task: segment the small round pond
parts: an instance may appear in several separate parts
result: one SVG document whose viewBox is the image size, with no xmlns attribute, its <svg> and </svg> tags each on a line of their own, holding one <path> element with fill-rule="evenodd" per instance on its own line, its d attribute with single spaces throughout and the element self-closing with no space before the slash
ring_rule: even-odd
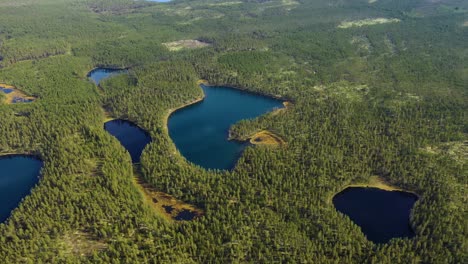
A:
<svg viewBox="0 0 468 264">
<path fill-rule="evenodd" d="M 96 68 L 94 69 L 88 73 L 88 77 L 91 78 L 96 85 L 99 85 L 101 81 L 114 75 L 123 74 L 123 73 L 127 73 L 128 71 L 124 69 L 120 69 L 102 68 Z"/>
<path fill-rule="evenodd" d="M 9 94 L 13 92 L 14 90 L 11 88 L 7 88 L 0 86 L 0 91 L 4 93 L 5 94 Z"/>
<path fill-rule="evenodd" d="M 415 235 L 413 230 L 410 225 L 410 214 L 415 202 L 418 200 L 417 196 L 411 193 L 400 191 L 388 191 L 376 188 L 350 187 L 334 196 L 333 203 L 338 211 L 348 216 L 352 221 L 358 225 L 369 240 L 378 243 L 387 243 L 390 239 L 399 237 L 402 238 L 406 237 L 410 238 Z"/>
<path fill-rule="evenodd" d="M 5 156 L 0 156 L 0 223 L 5 221 L 10 215 L 12 210 L 13 210 L 18 206 L 22 199 L 28 195 L 33 187 L 38 183 L 41 168 L 43 164 L 42 161 L 30 156 L 22 155 L 7 155 Z"/>
</svg>

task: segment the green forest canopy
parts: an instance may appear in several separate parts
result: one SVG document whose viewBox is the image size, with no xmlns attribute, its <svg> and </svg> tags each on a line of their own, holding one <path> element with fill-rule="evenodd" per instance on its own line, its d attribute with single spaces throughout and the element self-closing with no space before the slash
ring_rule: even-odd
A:
<svg viewBox="0 0 468 264">
<path fill-rule="evenodd" d="M 346 1 L 292 0 L 243 1 L 177 0 L 165 4 L 128 0 L 1 0 L 0 5 L 0 83 L 10 84 L 39 99 L 31 104 L 0 105 L 0 153 L 36 153 L 45 161 L 40 182 L 0 228 L 0 259 L 5 263 L 391 263 L 467 263 L 467 152 L 468 114 L 467 2 L 460 0 L 429 1 L 353 0 Z M 293 105 L 281 114 L 264 116 L 235 125 L 231 131 L 240 138 L 259 129 L 272 131 L 288 142 L 285 148 L 248 147 L 232 172 L 208 171 L 189 163 L 177 153 L 165 127 L 167 112 L 202 96 L 196 82 L 200 79 L 292 100 Z M 417 236 L 412 239 L 394 239 L 389 244 L 378 245 L 371 243 L 350 219 L 337 212 L 330 201 L 334 194 L 350 183 L 365 182 L 375 176 L 421 195 L 410 217 Z M 202 209 L 205 215 L 193 222 L 168 223 L 146 204 L 134 183 L 131 158 L 117 140 L 103 130 L 104 109 L 116 117 L 131 120 L 149 132 L 153 139 L 142 154 L 141 169 L 143 177 L 155 188 Z M 109 78 L 98 88 L 87 79 L 86 74 L 97 66 L 130 67 L 129 74 Z M 195 39 L 212 44 L 204 48 L 170 51 L 162 44 L 183 39 Z M 373 23 L 379 18 L 390 19 L 392 23 Z M 344 22 L 352 22 L 350 27 L 338 27 Z"/>
</svg>

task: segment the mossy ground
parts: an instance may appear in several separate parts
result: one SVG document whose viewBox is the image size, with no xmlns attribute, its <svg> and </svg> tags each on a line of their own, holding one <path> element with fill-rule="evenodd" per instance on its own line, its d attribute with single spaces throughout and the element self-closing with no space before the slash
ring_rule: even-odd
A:
<svg viewBox="0 0 468 264">
<path fill-rule="evenodd" d="M 203 215 L 203 211 L 199 209 L 192 205 L 183 202 L 166 193 L 158 191 L 149 184 L 139 175 L 135 173 L 136 175 L 134 178 L 135 183 L 138 187 L 142 194 L 146 203 L 155 210 L 157 214 L 161 216 L 168 221 L 173 221 L 174 219 L 181 211 L 186 210 L 193 212 L 197 217 Z M 172 209 L 170 213 L 164 207 L 171 207 Z"/>
<path fill-rule="evenodd" d="M 262 131 L 256 133 L 249 139 L 250 143 L 256 145 L 277 146 L 284 146 L 286 143 L 282 138 L 275 134 L 271 132 L 266 130 L 262 130 Z"/>
<path fill-rule="evenodd" d="M 36 98 L 31 96 L 26 95 L 25 93 L 13 86 L 5 84 L 0 84 L 0 88 L 1 87 L 14 90 L 10 93 L 6 94 L 4 94 L 4 103 L 9 104 L 13 104 L 15 98 L 20 98 L 28 100 L 32 100 L 32 101 L 36 100 Z"/>
</svg>

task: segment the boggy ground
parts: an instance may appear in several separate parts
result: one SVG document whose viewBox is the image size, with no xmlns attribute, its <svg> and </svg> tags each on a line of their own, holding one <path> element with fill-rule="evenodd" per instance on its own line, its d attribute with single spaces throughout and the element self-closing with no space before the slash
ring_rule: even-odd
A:
<svg viewBox="0 0 468 264">
<path fill-rule="evenodd" d="M 4 96 L 4 101 L 6 104 L 10 104 L 22 102 L 31 102 L 35 100 L 36 100 L 36 98 L 31 96 L 26 95 L 25 93 L 13 86 L 5 84 L 0 84 L 0 88 L 12 90 L 11 92 L 7 93 L 2 92 Z"/>
</svg>

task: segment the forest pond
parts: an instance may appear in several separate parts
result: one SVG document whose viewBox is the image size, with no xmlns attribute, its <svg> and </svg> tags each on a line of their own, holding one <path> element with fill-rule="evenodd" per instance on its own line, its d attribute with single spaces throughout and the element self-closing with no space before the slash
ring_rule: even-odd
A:
<svg viewBox="0 0 468 264">
<path fill-rule="evenodd" d="M 248 143 L 228 140 L 228 135 L 230 126 L 244 119 L 251 119 L 259 116 L 278 108 L 283 108 L 283 101 L 272 98 L 227 87 L 213 86 L 202 86 L 205 96 L 204 100 L 180 109 L 176 111 L 169 117 L 168 124 L 169 133 L 171 138 L 182 155 L 188 160 L 207 169 L 221 169 L 225 170 L 233 168 L 237 160 Z"/>
<path fill-rule="evenodd" d="M 149 134 L 145 131 L 136 125 L 126 120 L 116 119 L 105 123 L 104 126 L 105 130 L 118 139 L 120 142 L 130 154 L 133 163 L 139 163 L 141 154 L 146 145 L 151 142 L 151 138 Z"/>
<path fill-rule="evenodd" d="M 333 199 L 333 203 L 338 211 L 348 216 L 352 221 L 358 225 L 369 240 L 378 243 L 387 243 L 390 239 L 399 237 L 403 238 L 405 237 L 410 238 L 414 236 L 414 232 L 410 225 L 410 214 L 414 204 L 417 200 L 417 196 L 411 193 L 400 191 L 388 191 L 376 188 L 350 187 L 339 193 Z"/>
<path fill-rule="evenodd" d="M 102 68 L 96 68 L 94 69 L 88 73 L 88 77 L 91 78 L 96 85 L 99 85 L 101 81 L 114 75 L 125 73 L 129 72 L 128 71 L 124 69 L 120 69 Z"/>
<path fill-rule="evenodd" d="M 13 86 L 4 84 L 0 84 L 0 93 L 4 93 L 5 97 L 4 101 L 8 104 L 24 103 L 28 103 L 32 102 L 37 98 L 30 96 L 29 96 L 17 89 Z"/>
<path fill-rule="evenodd" d="M 11 213 L 19 204 L 23 198 L 29 194 L 31 190 L 38 182 L 41 168 L 43 164 L 40 160 L 32 157 L 21 155 L 8 155 L 6 156 L 0 156 L 0 202 L 1 200 L 0 209 L 0 223 L 5 221 L 9 217 Z"/>
</svg>

